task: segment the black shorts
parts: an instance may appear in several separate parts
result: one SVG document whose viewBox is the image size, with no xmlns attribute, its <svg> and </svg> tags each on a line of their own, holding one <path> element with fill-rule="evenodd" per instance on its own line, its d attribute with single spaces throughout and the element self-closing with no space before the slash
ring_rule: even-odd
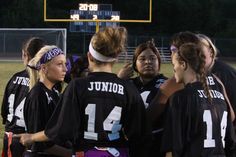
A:
<svg viewBox="0 0 236 157">
<path fill-rule="evenodd" d="M 25 151 L 23 155 L 23 157 L 59 157 L 54 155 L 53 155 L 41 152 L 35 152 Z"/>
<path fill-rule="evenodd" d="M 19 142 L 19 138 L 12 138 L 12 143 L 10 145 L 10 149 L 12 156 L 13 157 L 20 157 L 22 156 L 24 151 L 25 151 L 25 147 Z M 3 152 L 2 152 L 4 156 L 4 157 L 8 157 L 8 141 L 10 140 L 5 132 L 3 142 Z"/>
</svg>

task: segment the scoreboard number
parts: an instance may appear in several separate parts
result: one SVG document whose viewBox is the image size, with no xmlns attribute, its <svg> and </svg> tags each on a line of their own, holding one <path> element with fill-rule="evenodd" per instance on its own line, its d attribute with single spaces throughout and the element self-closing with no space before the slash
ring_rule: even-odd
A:
<svg viewBox="0 0 236 157">
<path fill-rule="evenodd" d="M 118 15 L 112 15 L 111 18 L 111 20 L 115 21 L 120 20 L 120 16 Z"/>
<path fill-rule="evenodd" d="M 93 15 L 93 20 L 97 20 L 98 18 L 98 16 L 97 15 Z"/>
<path fill-rule="evenodd" d="M 79 10 L 86 11 L 97 11 L 98 9 L 98 4 L 92 4 L 80 3 L 79 6 Z"/>
<path fill-rule="evenodd" d="M 78 14 L 72 14 L 71 13 L 70 18 L 74 20 L 79 20 L 80 19 L 80 15 Z"/>
</svg>

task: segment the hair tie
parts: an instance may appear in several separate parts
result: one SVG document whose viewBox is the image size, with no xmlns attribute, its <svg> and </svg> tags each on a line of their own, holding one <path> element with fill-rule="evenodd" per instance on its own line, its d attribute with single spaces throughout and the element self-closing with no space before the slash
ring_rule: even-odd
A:
<svg viewBox="0 0 236 157">
<path fill-rule="evenodd" d="M 34 70 L 39 70 L 39 69 L 35 67 L 28 64 L 27 63 L 27 67 L 28 67 Z"/>
</svg>

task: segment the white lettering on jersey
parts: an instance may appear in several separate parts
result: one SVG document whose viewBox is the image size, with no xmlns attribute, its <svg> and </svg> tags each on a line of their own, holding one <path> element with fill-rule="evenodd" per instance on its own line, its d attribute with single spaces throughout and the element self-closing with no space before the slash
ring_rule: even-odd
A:
<svg viewBox="0 0 236 157">
<path fill-rule="evenodd" d="M 54 99 L 51 98 L 47 92 L 45 92 L 46 95 L 48 100 L 48 104 L 50 104 L 50 102 Z"/>
<path fill-rule="evenodd" d="M 199 96 L 200 98 L 204 98 L 202 97 L 207 98 L 206 94 L 205 96 L 204 90 L 198 90 Z"/>
<path fill-rule="evenodd" d="M 212 76 L 208 76 L 207 79 L 207 84 L 210 85 L 215 85 L 215 84 L 214 80 Z"/>
<path fill-rule="evenodd" d="M 107 82 L 103 82 L 97 81 L 95 82 L 90 82 L 90 86 L 88 88 L 89 91 L 95 91 L 110 92 L 119 94 L 124 95 L 124 89 L 123 85 L 117 84 L 118 83 Z"/>
<path fill-rule="evenodd" d="M 211 98 L 213 98 L 225 100 L 224 95 L 220 92 L 216 90 L 209 90 L 210 92 Z M 200 98 L 204 98 L 202 97 L 207 98 L 206 94 L 205 94 L 204 90 L 198 90 L 199 96 Z"/>
<path fill-rule="evenodd" d="M 150 93 L 150 91 L 145 91 L 140 94 L 144 103 L 146 109 L 149 105 L 149 103 L 147 103 L 147 98 Z"/>
<path fill-rule="evenodd" d="M 17 76 L 15 80 L 14 79 L 13 84 L 24 85 L 25 86 L 29 86 L 29 78 L 25 77 L 19 77 Z"/>
</svg>

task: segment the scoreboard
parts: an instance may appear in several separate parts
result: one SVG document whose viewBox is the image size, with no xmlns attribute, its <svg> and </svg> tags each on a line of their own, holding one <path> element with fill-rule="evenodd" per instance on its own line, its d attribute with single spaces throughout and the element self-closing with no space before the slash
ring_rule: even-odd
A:
<svg viewBox="0 0 236 157">
<path fill-rule="evenodd" d="M 78 9 L 76 10 L 70 10 L 70 18 L 75 21 L 88 19 L 96 21 L 100 20 L 115 21 L 119 21 L 120 19 L 120 11 L 113 11 L 112 8 L 112 4 L 95 4 L 83 3 L 79 3 Z M 96 28 L 96 25 L 99 24 L 99 27 L 112 26 L 119 26 L 119 23 L 117 22 L 98 22 L 100 23 L 92 22 L 71 22 L 70 25 L 70 31 L 73 32 L 95 32 Z"/>
<path fill-rule="evenodd" d="M 70 30 L 73 32 L 77 31 L 86 32 L 93 32 L 99 28 L 98 26 L 119 26 L 121 22 L 132 23 L 152 23 L 152 0 L 130 0 L 126 1 L 122 0 L 80 0 L 76 1 L 74 0 L 66 1 L 60 0 L 62 4 L 56 4 L 55 6 L 55 1 L 44 0 L 44 22 L 70 22 Z M 130 5 L 126 5 L 126 3 Z"/>
</svg>

